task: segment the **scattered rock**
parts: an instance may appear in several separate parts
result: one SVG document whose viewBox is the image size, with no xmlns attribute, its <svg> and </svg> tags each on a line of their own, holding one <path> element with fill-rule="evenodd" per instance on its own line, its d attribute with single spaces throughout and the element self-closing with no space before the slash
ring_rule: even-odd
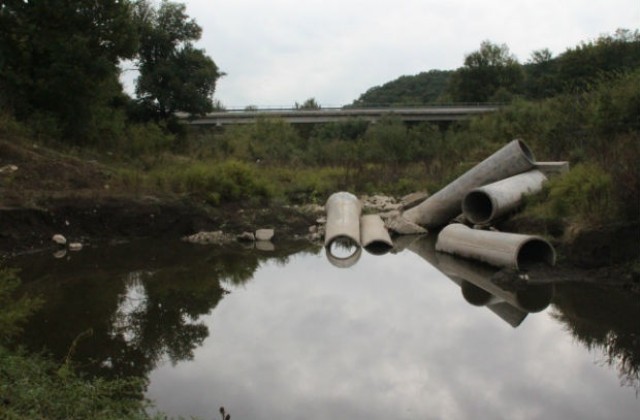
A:
<svg viewBox="0 0 640 420">
<path fill-rule="evenodd" d="M 54 234 L 51 240 L 59 245 L 66 245 L 67 241 L 67 240 L 63 235 L 59 234 Z"/>
<path fill-rule="evenodd" d="M 18 166 L 11 164 L 0 167 L 0 174 L 9 174 L 14 172 L 18 170 Z"/>
<path fill-rule="evenodd" d="M 182 240 L 188 242 L 198 244 L 219 244 L 219 245 L 230 242 L 233 238 L 226 234 L 220 230 L 218 231 L 204 232 L 199 232 L 195 234 L 183 237 Z"/>
<path fill-rule="evenodd" d="M 407 220 L 399 212 L 392 216 L 388 217 L 385 221 L 385 226 L 390 230 L 396 233 L 401 235 L 422 234 L 427 233 L 427 230 L 420 226 Z"/>
<path fill-rule="evenodd" d="M 363 204 L 363 209 L 366 211 L 371 211 L 384 212 L 393 210 L 397 210 L 401 208 L 401 204 L 397 203 L 395 198 L 387 196 L 379 195 L 372 196 L 364 196 L 360 199 Z"/>
<path fill-rule="evenodd" d="M 255 235 L 251 232 L 244 232 L 236 237 L 237 241 L 242 242 L 253 242 L 256 240 Z"/>
<path fill-rule="evenodd" d="M 274 234 L 274 229 L 258 229 L 255 233 L 255 237 L 257 241 L 269 241 L 273 238 Z"/>
<path fill-rule="evenodd" d="M 429 197 L 429 194 L 425 191 L 416 192 L 403 196 L 400 200 L 400 204 L 403 211 L 416 206 L 421 203 Z"/>
<path fill-rule="evenodd" d="M 78 242 L 71 242 L 73 243 L 69 243 L 68 248 L 71 251 L 79 251 L 83 248 L 83 244 Z"/>
</svg>

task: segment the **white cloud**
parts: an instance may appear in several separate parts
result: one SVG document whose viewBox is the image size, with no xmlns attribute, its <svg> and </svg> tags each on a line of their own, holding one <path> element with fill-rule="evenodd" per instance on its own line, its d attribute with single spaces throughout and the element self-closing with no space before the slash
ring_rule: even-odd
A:
<svg viewBox="0 0 640 420">
<path fill-rule="evenodd" d="M 454 69 L 462 65 L 464 55 L 477 49 L 483 40 L 507 44 L 521 62 L 525 62 L 534 50 L 546 48 L 558 54 L 582 41 L 593 39 L 604 33 L 611 33 L 618 28 L 637 28 L 640 21 L 640 3 L 636 0 L 498 0 L 479 1 L 475 0 L 307 0 L 303 2 L 288 0 L 182 0 L 187 6 L 187 13 L 203 27 L 203 36 L 200 44 L 227 75 L 218 82 L 216 97 L 228 107 L 241 107 L 251 104 L 262 106 L 289 106 L 313 97 L 323 106 L 338 106 L 350 103 L 371 87 L 382 84 L 403 75 L 434 69 Z"/>
</svg>

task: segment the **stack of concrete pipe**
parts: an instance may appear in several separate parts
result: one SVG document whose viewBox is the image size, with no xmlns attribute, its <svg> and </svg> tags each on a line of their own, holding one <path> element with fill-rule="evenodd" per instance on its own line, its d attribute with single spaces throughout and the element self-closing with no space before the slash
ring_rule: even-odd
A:
<svg viewBox="0 0 640 420">
<path fill-rule="evenodd" d="M 471 229 L 461 224 L 446 225 L 462 213 L 465 219 L 475 225 L 486 227 L 519 207 L 526 195 L 539 192 L 547 180 L 545 173 L 567 171 L 569 165 L 565 162 L 536 162 L 528 146 L 521 140 L 513 140 L 420 204 L 404 212 L 401 217 L 410 223 L 432 229 L 443 228 L 438 237 L 437 250 L 481 261 L 496 266 L 517 269 L 525 269 L 537 263 L 555 265 L 555 252 L 549 241 L 537 236 Z M 340 266 L 352 266 L 360 255 L 359 249 L 363 247 L 373 254 L 384 254 L 394 246 L 381 218 L 377 215 L 361 215 L 362 207 L 358 198 L 348 192 L 340 192 L 332 195 L 326 203 L 327 218 L 325 238 L 325 246 L 330 260 Z M 330 251 L 335 243 L 342 244 L 347 243 L 356 250 L 346 258 L 337 257 Z"/>
<path fill-rule="evenodd" d="M 356 196 L 347 192 L 339 192 L 331 195 L 325 205 L 327 217 L 324 243 L 329 261 L 336 266 L 343 268 L 349 267 L 357 262 L 361 254 L 362 247 L 372 254 L 379 255 L 386 253 L 394 246 L 383 221 L 378 214 L 361 215 L 362 205 Z M 343 246 L 353 249 L 353 253 L 343 257 L 337 256 L 333 251 L 335 246 Z"/>
<path fill-rule="evenodd" d="M 536 163 L 532 153 L 526 144 L 520 140 L 513 140 L 419 205 L 405 212 L 402 216 L 409 221 L 433 229 L 442 228 L 462 212 L 465 218 L 474 224 L 487 226 L 494 221 L 518 208 L 527 194 L 532 194 L 540 191 L 547 179 L 546 175 L 538 169 L 564 168 L 567 163 Z M 540 237 L 499 232 L 475 230 L 460 224 L 447 226 L 440 232 L 436 246 L 437 250 L 482 261 L 495 266 L 521 269 L 536 263 L 555 264 L 555 252 L 549 242 Z"/>
</svg>

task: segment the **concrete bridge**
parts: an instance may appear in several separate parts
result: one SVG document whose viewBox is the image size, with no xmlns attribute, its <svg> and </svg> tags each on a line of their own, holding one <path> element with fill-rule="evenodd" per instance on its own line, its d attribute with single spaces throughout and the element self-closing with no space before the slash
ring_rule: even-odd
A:
<svg viewBox="0 0 640 420">
<path fill-rule="evenodd" d="M 489 104 L 476 104 L 474 105 L 458 105 L 380 108 L 331 108 L 309 109 L 281 109 L 247 110 L 233 110 L 214 112 L 201 117 L 189 118 L 182 116 L 189 124 L 202 126 L 213 125 L 218 126 L 234 124 L 247 124 L 254 123 L 261 118 L 275 118 L 282 119 L 292 124 L 322 123 L 357 119 L 372 122 L 388 116 L 397 118 L 405 122 L 445 122 L 463 120 L 482 114 L 497 111 L 501 105 Z"/>
</svg>

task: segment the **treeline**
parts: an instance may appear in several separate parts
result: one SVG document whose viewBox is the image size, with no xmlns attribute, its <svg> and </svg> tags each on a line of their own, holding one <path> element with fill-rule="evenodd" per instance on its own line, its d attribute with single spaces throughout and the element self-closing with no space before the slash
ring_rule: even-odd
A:
<svg viewBox="0 0 640 420">
<path fill-rule="evenodd" d="M 0 2 L 0 112 L 9 114 L 30 128 L 37 137 L 56 140 L 68 144 L 106 148 L 154 149 L 172 140 L 157 127 L 179 129 L 172 117 L 178 111 L 199 114 L 212 110 L 212 97 L 217 79 L 222 75 L 213 61 L 203 50 L 194 47 L 193 42 L 200 38 L 201 28 L 186 14 L 184 5 L 163 0 L 157 7 L 152 0 L 80 0 L 76 1 L 56 0 L 22 1 L 11 0 Z M 134 100 L 125 94 L 119 80 L 121 64 L 126 61 L 139 72 Z"/>
<path fill-rule="evenodd" d="M 517 98 L 540 99 L 586 89 L 600 78 L 607 74 L 632 70 L 640 66 L 640 32 L 620 28 L 612 35 L 604 35 L 592 41 L 584 42 L 555 57 L 548 48 L 532 52 L 528 61 L 522 65 L 505 44 L 498 45 L 488 41 L 483 42 L 478 50 L 465 56 L 463 66 L 454 71 L 433 70 L 413 76 L 404 76 L 380 86 L 373 87 L 353 102 L 352 106 L 395 106 L 458 102 L 509 102 Z"/>
</svg>

